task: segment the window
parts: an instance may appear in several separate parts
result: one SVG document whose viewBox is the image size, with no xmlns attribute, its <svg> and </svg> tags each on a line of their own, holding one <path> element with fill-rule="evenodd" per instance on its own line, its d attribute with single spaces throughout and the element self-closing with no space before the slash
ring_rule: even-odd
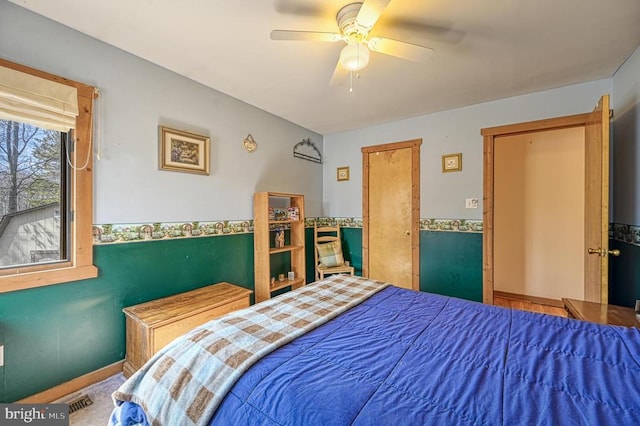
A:
<svg viewBox="0 0 640 426">
<path fill-rule="evenodd" d="M 0 119 L 0 270 L 15 267 L 24 267 L 36 263 L 67 261 L 69 257 L 67 241 L 68 237 L 69 221 L 67 197 L 69 171 L 69 165 L 63 156 L 66 152 L 68 134 L 55 130 L 46 129 L 23 122 Z M 47 256 L 39 255 L 47 252 Z"/>
<path fill-rule="evenodd" d="M 92 111 L 95 88 L 0 59 L 0 292 L 4 292 L 97 277 L 97 268 L 93 265 L 92 248 L 92 160 L 91 155 Z"/>
</svg>

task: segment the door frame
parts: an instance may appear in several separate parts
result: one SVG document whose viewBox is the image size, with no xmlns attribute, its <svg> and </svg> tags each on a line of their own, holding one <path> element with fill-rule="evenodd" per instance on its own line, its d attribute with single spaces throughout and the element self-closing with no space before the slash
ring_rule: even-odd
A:
<svg viewBox="0 0 640 426">
<path fill-rule="evenodd" d="M 412 289 L 418 291 L 420 287 L 420 278 L 419 274 L 420 264 L 420 146 L 423 139 L 415 139 L 406 141 L 370 146 L 361 148 L 363 159 L 363 222 L 362 245 L 362 275 L 367 278 L 369 274 L 369 176 L 370 169 L 369 155 L 378 152 L 410 148 L 411 150 L 412 185 L 411 218 L 411 241 L 412 283 Z"/>
<path fill-rule="evenodd" d="M 533 121 L 487 128 L 480 130 L 484 140 L 483 169 L 483 276 L 483 303 L 493 305 L 494 279 L 494 173 L 495 139 L 500 137 L 577 127 L 585 127 L 592 113 L 583 113 L 574 115 Z"/>
</svg>

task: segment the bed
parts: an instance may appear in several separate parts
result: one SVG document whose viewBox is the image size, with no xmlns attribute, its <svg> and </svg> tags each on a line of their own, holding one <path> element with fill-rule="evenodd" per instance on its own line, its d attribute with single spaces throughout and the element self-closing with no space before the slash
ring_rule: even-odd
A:
<svg viewBox="0 0 640 426">
<path fill-rule="evenodd" d="M 507 309 L 423 292 L 415 292 L 365 278 L 336 275 L 208 323 L 170 343 L 113 394 L 115 408 L 109 422 L 113 425 L 147 424 L 160 425 L 342 425 L 425 424 L 444 425 L 590 425 L 637 424 L 640 414 L 640 329 L 601 325 L 570 319 Z"/>
</svg>

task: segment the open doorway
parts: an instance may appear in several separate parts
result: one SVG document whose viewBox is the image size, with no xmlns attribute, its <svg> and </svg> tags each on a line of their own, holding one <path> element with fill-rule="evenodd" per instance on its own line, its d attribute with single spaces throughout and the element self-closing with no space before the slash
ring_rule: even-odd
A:
<svg viewBox="0 0 640 426">
<path fill-rule="evenodd" d="M 494 170 L 494 289 L 497 297 L 503 294 L 525 296 L 560 301 L 563 297 L 584 300 L 584 262 L 583 249 L 585 221 L 584 206 L 585 164 L 584 126 L 558 129 L 499 137 L 495 139 Z"/>
<path fill-rule="evenodd" d="M 558 286 L 562 297 L 579 297 L 579 289 L 564 289 L 566 281 L 578 282 L 582 278 L 583 292 L 581 299 L 601 303 L 608 302 L 608 256 L 613 253 L 608 250 L 609 154 L 609 96 L 605 95 L 601 98 L 593 112 L 589 113 L 483 129 L 484 145 L 484 168 L 483 301 L 489 304 L 493 303 L 496 278 L 525 281 L 513 285 L 526 286 L 546 282 L 547 290 L 534 291 L 548 291 L 548 285 Z M 579 195 L 570 199 L 548 197 L 547 203 L 567 204 L 574 208 L 581 208 L 584 219 L 580 219 L 581 214 L 563 212 L 561 216 L 582 224 L 582 234 L 574 228 L 572 234 L 557 231 L 554 215 L 547 212 L 538 213 L 540 199 L 529 200 L 528 187 L 534 188 L 546 195 L 559 190 L 561 180 L 575 180 L 580 167 L 584 167 L 582 188 L 571 185 L 572 190 L 583 194 L 583 201 Z M 580 141 L 567 144 L 545 142 L 545 135 L 584 135 Z M 562 263 L 576 261 L 570 274 L 551 279 L 545 274 L 554 269 L 558 271 L 562 269 Z M 513 151 L 523 150 L 520 154 L 513 153 L 512 160 L 505 160 L 500 150 L 501 144 L 518 143 L 524 144 L 520 147 L 509 147 Z M 571 255 L 552 265 L 556 258 L 553 254 L 567 249 L 559 244 L 559 240 L 571 246 Z M 519 170 L 510 172 L 504 168 L 513 167 L 525 168 L 535 165 L 540 169 L 537 173 Z M 565 174 L 561 158 L 570 158 L 574 172 Z M 513 247 L 521 247 L 520 253 L 510 253 L 505 241 Z M 514 181 L 504 185 L 503 179 L 522 179 L 520 187 Z M 572 161 L 578 157 L 584 162 L 578 166 Z M 548 157 L 546 161 L 536 160 L 535 155 Z M 507 229 L 513 230 L 520 226 L 519 233 L 509 233 Z M 503 222 L 506 214 L 514 223 Z M 533 154 L 526 160 L 526 148 Z M 566 129 L 578 129 L 567 133 L 559 132 Z M 581 251 L 582 263 L 578 259 L 577 250 Z M 561 149 L 570 150 L 565 157 Z M 516 194 L 518 189 L 528 194 Z M 496 276 L 496 266 L 502 269 Z M 504 189 L 511 184 L 515 189 Z M 553 293 L 551 297 L 556 298 L 559 293 Z M 520 278 L 515 275 L 519 270 Z M 524 183 L 528 179 L 533 182 Z"/>
</svg>

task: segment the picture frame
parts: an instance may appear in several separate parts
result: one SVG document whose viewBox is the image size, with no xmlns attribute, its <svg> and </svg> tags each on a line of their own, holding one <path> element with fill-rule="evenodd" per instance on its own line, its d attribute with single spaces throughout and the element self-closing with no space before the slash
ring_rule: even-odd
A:
<svg viewBox="0 0 640 426">
<path fill-rule="evenodd" d="M 159 169 L 164 170 L 207 175 L 210 175 L 210 138 L 205 136 L 164 126 L 159 126 Z"/>
<path fill-rule="evenodd" d="M 462 153 L 454 153 L 452 154 L 448 154 L 442 155 L 442 173 L 451 172 L 455 172 L 462 171 Z"/>
<path fill-rule="evenodd" d="M 349 167 L 344 166 L 346 167 L 338 167 L 337 170 L 337 181 L 348 181 L 349 179 Z"/>
</svg>

